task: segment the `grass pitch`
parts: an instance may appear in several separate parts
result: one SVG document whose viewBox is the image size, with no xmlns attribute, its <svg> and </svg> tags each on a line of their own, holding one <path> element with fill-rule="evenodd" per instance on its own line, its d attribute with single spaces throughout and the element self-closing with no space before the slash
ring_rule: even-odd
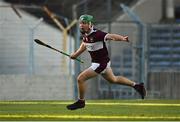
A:
<svg viewBox="0 0 180 122">
<path fill-rule="evenodd" d="M 93 120 L 98 121 L 96 120 L 106 121 L 111 120 L 116 121 L 123 120 L 130 121 L 134 120 L 143 121 L 149 120 L 150 121 L 167 121 L 180 120 L 180 100 L 87 100 L 87 103 L 85 108 L 73 111 L 68 110 L 66 109 L 66 105 L 67 105 L 74 102 L 75 101 L 0 101 L 0 119 L 1 121 L 6 120 L 25 120 L 32 121 L 37 120 L 41 121 L 62 120 L 66 120 L 70 121 L 75 120 L 81 120 L 85 121 L 89 120 Z"/>
</svg>

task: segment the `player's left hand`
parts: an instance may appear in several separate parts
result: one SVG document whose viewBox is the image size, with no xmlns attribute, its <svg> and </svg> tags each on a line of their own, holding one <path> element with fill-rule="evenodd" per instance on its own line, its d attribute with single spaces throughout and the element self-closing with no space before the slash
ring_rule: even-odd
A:
<svg viewBox="0 0 180 122">
<path fill-rule="evenodd" d="M 123 39 L 124 41 L 129 42 L 128 36 L 124 36 Z"/>
</svg>

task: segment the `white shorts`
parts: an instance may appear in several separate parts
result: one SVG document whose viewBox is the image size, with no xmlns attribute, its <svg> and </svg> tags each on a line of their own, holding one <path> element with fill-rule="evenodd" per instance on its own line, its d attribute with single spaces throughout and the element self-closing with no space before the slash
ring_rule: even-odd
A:
<svg viewBox="0 0 180 122">
<path fill-rule="evenodd" d="M 96 73 L 101 74 L 105 73 L 106 69 L 109 68 L 111 63 L 110 64 L 110 60 L 108 63 L 92 63 L 90 67 L 88 68 L 90 68 L 96 72 Z"/>
</svg>

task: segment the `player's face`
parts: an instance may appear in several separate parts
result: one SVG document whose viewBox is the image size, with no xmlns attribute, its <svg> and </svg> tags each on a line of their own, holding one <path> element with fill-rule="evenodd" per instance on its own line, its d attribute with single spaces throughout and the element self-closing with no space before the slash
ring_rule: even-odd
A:
<svg viewBox="0 0 180 122">
<path fill-rule="evenodd" d="M 79 26 L 81 33 L 85 34 L 83 33 L 89 33 L 91 29 L 90 26 L 90 24 L 82 21 L 79 23 Z"/>
</svg>

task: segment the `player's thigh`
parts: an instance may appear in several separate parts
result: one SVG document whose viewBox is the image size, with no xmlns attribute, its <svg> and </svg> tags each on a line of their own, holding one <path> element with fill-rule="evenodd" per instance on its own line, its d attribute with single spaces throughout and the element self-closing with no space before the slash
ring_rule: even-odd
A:
<svg viewBox="0 0 180 122">
<path fill-rule="evenodd" d="M 89 79 L 97 76 L 99 74 L 97 73 L 93 70 L 90 68 L 85 69 L 83 72 L 80 73 L 78 77 L 78 81 L 85 81 Z"/>
<path fill-rule="evenodd" d="M 105 72 L 106 73 L 101 74 L 103 78 L 110 82 L 111 82 L 115 81 L 115 77 L 116 78 L 111 68 L 112 67 L 108 67 Z"/>
</svg>

